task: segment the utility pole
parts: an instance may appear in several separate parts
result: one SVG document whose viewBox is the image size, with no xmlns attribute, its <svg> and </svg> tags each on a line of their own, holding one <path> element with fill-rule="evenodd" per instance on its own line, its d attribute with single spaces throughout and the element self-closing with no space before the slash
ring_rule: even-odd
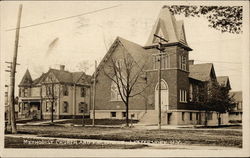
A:
<svg viewBox="0 0 250 158">
<path fill-rule="evenodd" d="M 13 60 L 11 69 L 10 78 L 10 83 L 9 87 L 10 89 L 10 93 L 9 97 L 10 104 L 9 104 L 11 112 L 11 130 L 12 134 L 13 134 L 17 133 L 15 117 L 15 102 L 14 98 L 15 84 L 15 79 L 16 65 L 18 49 L 19 37 L 20 28 L 21 18 L 22 8 L 22 4 L 20 4 L 19 7 L 18 17 L 17 24 L 15 40 L 15 47 L 13 56 Z"/>
<path fill-rule="evenodd" d="M 8 116 L 7 114 L 8 118 L 7 121 L 8 119 L 8 125 L 10 128 L 11 124 L 11 110 L 9 102 L 11 102 L 9 100 L 10 96 L 9 89 L 9 85 L 7 85 L 8 93 Z M 10 65 L 6 67 L 8 68 L 4 71 L 8 72 L 11 72 L 12 66 L 12 62 L 9 62 L 5 61 L 6 64 L 8 64 Z M 16 63 L 16 65 L 21 65 L 18 63 Z"/>
<path fill-rule="evenodd" d="M 95 69 L 94 76 L 93 91 L 93 108 L 92 106 L 93 114 L 92 125 L 95 126 L 95 100 L 96 96 L 95 98 L 96 93 L 95 95 L 96 91 L 96 72 L 97 66 L 97 62 L 95 59 Z"/>
<path fill-rule="evenodd" d="M 161 76 L 162 56 L 165 55 L 167 54 L 162 52 L 165 50 L 162 47 L 162 41 L 168 42 L 167 40 L 155 34 L 153 35 L 161 41 L 158 43 L 158 47 L 157 48 L 159 51 L 159 53 L 155 55 L 159 56 L 159 62 L 158 77 L 158 129 L 161 130 Z"/>
</svg>

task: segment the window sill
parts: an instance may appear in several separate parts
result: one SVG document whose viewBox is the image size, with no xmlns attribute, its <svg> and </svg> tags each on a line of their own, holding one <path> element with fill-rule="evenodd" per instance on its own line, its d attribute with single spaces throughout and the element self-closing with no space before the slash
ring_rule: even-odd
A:
<svg viewBox="0 0 250 158">
<path fill-rule="evenodd" d="M 179 103 L 189 103 L 186 101 L 179 101 Z"/>
<path fill-rule="evenodd" d="M 110 102 L 122 102 L 122 100 L 110 100 Z"/>
</svg>

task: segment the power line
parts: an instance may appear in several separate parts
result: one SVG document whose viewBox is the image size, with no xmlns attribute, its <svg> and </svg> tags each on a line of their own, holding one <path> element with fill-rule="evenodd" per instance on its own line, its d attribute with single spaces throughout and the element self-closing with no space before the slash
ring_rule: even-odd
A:
<svg viewBox="0 0 250 158">
<path fill-rule="evenodd" d="M 51 23 L 64 20 L 73 18 L 78 17 L 84 15 L 92 14 L 95 13 L 106 10 L 120 6 L 120 4 L 118 5 L 113 6 L 100 9 L 88 12 L 87 12 L 80 14 L 71 16 L 58 19 L 52 20 L 45 22 L 43 22 L 35 24 L 28 25 L 20 27 L 19 28 L 19 29 L 27 28 L 40 25 Z M 14 28 L 5 30 L 6 31 L 12 31 L 18 29 L 18 28 Z"/>
<path fill-rule="evenodd" d="M 240 38 L 233 38 L 229 39 L 223 39 L 213 40 L 201 41 L 187 42 L 190 43 L 206 43 L 211 42 L 224 41 L 238 40 L 242 39 Z"/>
<path fill-rule="evenodd" d="M 219 63 L 223 63 L 236 64 L 243 64 L 239 62 L 235 62 L 223 61 L 210 61 L 200 60 L 196 60 L 194 61 L 207 62 Z"/>
</svg>

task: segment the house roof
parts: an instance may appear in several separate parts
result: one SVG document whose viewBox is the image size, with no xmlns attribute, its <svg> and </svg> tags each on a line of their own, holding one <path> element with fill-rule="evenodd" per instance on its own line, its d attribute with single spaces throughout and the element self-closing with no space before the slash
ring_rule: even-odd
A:
<svg viewBox="0 0 250 158">
<path fill-rule="evenodd" d="M 38 85 L 42 83 L 49 73 L 53 73 L 58 81 L 62 83 L 70 83 L 85 84 L 89 84 L 91 76 L 86 74 L 83 72 L 72 72 L 61 70 L 53 69 L 49 69 L 49 71 L 45 73 L 41 73 L 43 74 L 37 78 L 31 83 L 28 85 L 31 85 L 32 83 L 33 86 Z M 29 71 L 28 73 L 26 72 L 23 78 L 27 78 L 27 76 L 31 76 L 30 75 Z M 21 82 L 23 84 L 19 84 L 19 86 L 24 86 L 23 83 Z"/>
<path fill-rule="evenodd" d="M 194 79 L 202 81 L 206 81 L 210 80 L 211 76 L 211 71 L 215 71 L 213 69 L 213 64 L 211 63 L 205 63 L 203 64 L 198 64 L 190 65 L 189 68 L 189 77 Z"/>
<path fill-rule="evenodd" d="M 229 77 L 227 76 L 218 76 L 217 78 L 217 82 L 221 85 L 228 86 L 230 86 Z"/>
<path fill-rule="evenodd" d="M 71 72 L 63 70 L 51 69 L 50 69 L 48 73 L 50 72 L 54 74 L 58 81 L 62 83 L 71 83 L 86 84 L 90 83 L 89 80 L 90 82 L 89 78 L 90 76 L 85 74 L 84 72 Z"/>
<path fill-rule="evenodd" d="M 186 39 L 185 34 L 184 25 L 183 21 L 177 21 L 174 16 L 170 11 L 167 6 L 163 6 L 154 25 L 150 35 L 146 44 L 146 48 L 147 46 L 151 46 L 157 44 L 158 42 L 154 36 L 154 34 L 158 35 L 158 36 L 162 37 L 168 41 L 169 42 L 162 42 L 167 44 L 172 43 L 181 43 L 185 45 L 185 46 L 189 48 Z"/>
<path fill-rule="evenodd" d="M 242 102 L 242 91 L 233 91 L 229 92 L 229 95 L 234 97 L 232 98 L 234 98 L 236 102 Z"/>
<path fill-rule="evenodd" d="M 43 79 L 45 78 L 46 74 L 47 73 L 42 73 L 42 75 L 35 79 L 34 78 L 33 85 L 35 85 L 40 84 Z"/>
<path fill-rule="evenodd" d="M 30 86 L 32 83 L 33 82 L 30 74 L 29 70 L 27 69 L 20 83 L 19 82 L 19 86 Z"/>
</svg>

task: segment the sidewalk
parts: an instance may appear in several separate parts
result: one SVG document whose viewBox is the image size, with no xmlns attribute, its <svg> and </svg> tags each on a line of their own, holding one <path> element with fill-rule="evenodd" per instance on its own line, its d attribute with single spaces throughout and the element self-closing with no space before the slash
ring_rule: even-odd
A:
<svg viewBox="0 0 250 158">
<path fill-rule="evenodd" d="M 238 129 L 226 128 L 221 127 L 219 128 L 197 128 L 200 127 L 204 127 L 201 125 L 194 125 L 196 126 L 192 125 L 162 125 L 161 128 L 162 129 L 164 130 L 169 129 L 186 130 L 223 130 L 238 131 L 242 131 L 242 129 Z M 158 125 L 151 125 L 137 124 L 133 124 L 134 128 L 139 129 L 153 130 L 157 130 L 158 129 Z"/>
<path fill-rule="evenodd" d="M 85 139 L 79 139 L 65 138 L 45 137 L 39 137 L 35 135 L 30 135 L 18 134 L 14 135 L 10 134 L 5 134 L 5 137 L 23 138 L 27 141 L 30 139 L 38 139 L 42 141 L 43 140 L 50 140 L 53 142 L 61 143 L 66 144 L 70 144 L 78 142 L 88 144 L 103 144 L 107 145 L 112 144 L 129 145 L 133 145 L 144 144 L 149 146 L 145 148 L 154 149 L 178 149 L 197 150 L 236 150 L 241 148 L 234 147 L 214 146 L 210 146 L 198 144 L 193 145 L 185 144 L 169 144 L 166 142 L 153 142 L 141 141 L 135 142 L 117 141 L 105 140 Z"/>
<path fill-rule="evenodd" d="M 17 125 L 42 125 L 51 123 L 51 120 L 43 120 L 45 121 L 33 122 L 21 123 L 17 123 Z M 68 120 L 70 119 L 60 119 L 58 120 L 53 120 L 54 123 L 61 122 Z"/>
</svg>

